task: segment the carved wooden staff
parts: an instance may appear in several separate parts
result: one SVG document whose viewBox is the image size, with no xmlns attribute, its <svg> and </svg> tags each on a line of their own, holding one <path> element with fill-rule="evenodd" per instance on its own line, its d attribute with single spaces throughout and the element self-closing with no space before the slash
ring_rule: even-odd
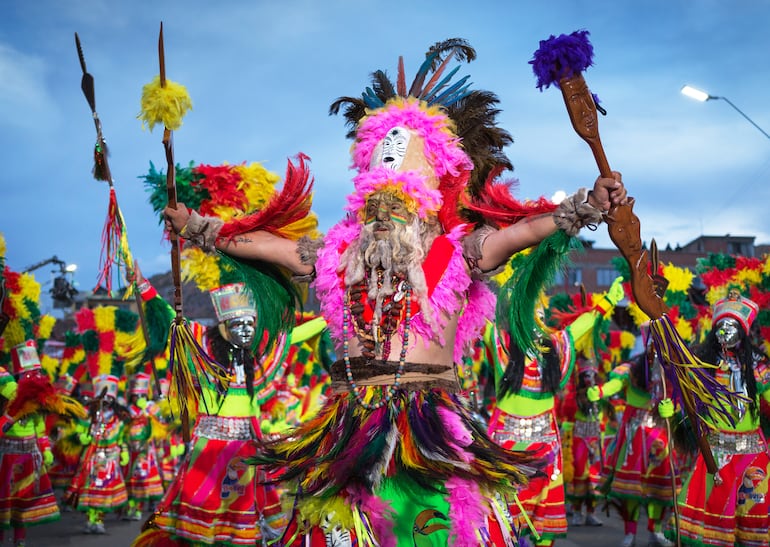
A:
<svg viewBox="0 0 770 547">
<path fill-rule="evenodd" d="M 650 260 L 641 243 L 639 218 L 633 213 L 634 198 L 629 198 L 627 204 L 613 205 L 605 218 L 608 225 L 610 237 L 630 267 L 632 293 L 638 305 L 650 318 L 650 332 L 659 358 L 674 385 L 674 398 L 680 402 L 695 430 L 699 447 L 709 472 L 715 474 L 718 469 L 707 440 L 708 426 L 702 419 L 702 415 L 708 413 L 733 421 L 727 410 L 734 405 L 731 399 L 737 395 L 724 389 L 709 375 L 704 373 L 704 368 L 712 366 L 701 362 L 691 354 L 666 315 L 668 308 L 655 289 L 655 283 L 649 272 Z M 541 90 L 553 84 L 560 89 L 574 129 L 589 145 L 602 177 L 612 178 L 612 172 L 600 139 L 597 112 L 597 101 L 591 93 L 581 72 L 592 64 L 593 49 L 587 38 L 588 31 L 578 31 L 568 35 L 552 36 L 547 40 L 542 41 L 531 62 Z"/>
<path fill-rule="evenodd" d="M 108 160 L 108 151 L 103 135 L 101 122 L 96 110 L 94 78 L 87 70 L 79 35 L 75 33 L 76 47 L 83 75 L 81 81 L 81 88 L 92 112 L 97 137 L 94 153 L 95 162 L 93 171 L 94 179 L 108 182 L 110 190 L 110 211 L 103 235 L 106 244 L 105 248 L 107 256 L 102 275 L 107 281 L 107 290 L 111 290 L 110 272 L 112 265 L 109 261 L 109 255 L 122 259 L 126 269 L 127 276 L 131 281 L 144 341 L 149 351 L 151 344 L 142 299 L 136 284 L 133 259 L 128 248 L 125 223 L 118 204 L 112 176 Z M 159 378 L 154 361 L 150 358 L 149 360 L 156 393 L 161 393 Z M 115 229 L 114 234 L 118 241 L 110 242 L 110 228 L 112 224 Z M 112 255 L 110 251 L 110 247 L 114 247 L 117 251 Z M 125 240 L 125 244 L 121 246 L 121 240 Z"/>
</svg>

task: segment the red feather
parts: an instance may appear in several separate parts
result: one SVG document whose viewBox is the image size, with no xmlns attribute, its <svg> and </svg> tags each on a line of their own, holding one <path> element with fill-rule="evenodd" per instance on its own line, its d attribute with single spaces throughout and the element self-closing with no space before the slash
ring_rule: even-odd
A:
<svg viewBox="0 0 770 547">
<path fill-rule="evenodd" d="M 503 226 L 509 226 L 531 216 L 553 212 L 558 205 L 543 197 L 535 201 L 530 200 L 523 202 L 515 198 L 511 193 L 511 189 L 516 183 L 515 181 L 495 182 L 494 179 L 502 172 L 502 168 L 497 168 L 490 175 L 481 193 L 472 201 L 466 200 L 465 206 L 472 210 L 481 214 L 486 219 Z"/>
<path fill-rule="evenodd" d="M 308 216 L 312 202 L 312 187 L 313 183 L 306 161 L 309 157 L 300 153 L 297 157 L 297 166 L 289 159 L 283 186 L 281 192 L 274 195 L 265 207 L 242 218 L 225 223 L 220 232 L 221 237 L 231 238 L 238 235 L 259 230 L 277 234 L 283 228 Z"/>
<path fill-rule="evenodd" d="M 248 206 L 246 195 L 241 188 L 242 177 L 240 172 L 230 165 L 214 166 L 202 164 L 194 168 L 194 172 L 202 176 L 196 183 L 208 191 L 211 199 L 202 201 L 199 212 L 204 215 L 217 215 L 215 208 L 224 206 L 230 209 L 239 210 L 245 210 Z"/>
</svg>

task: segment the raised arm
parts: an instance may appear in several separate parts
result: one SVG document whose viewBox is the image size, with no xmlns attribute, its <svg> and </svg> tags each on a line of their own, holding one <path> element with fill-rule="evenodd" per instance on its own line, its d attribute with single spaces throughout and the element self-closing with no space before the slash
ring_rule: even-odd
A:
<svg viewBox="0 0 770 547">
<path fill-rule="evenodd" d="M 269 262 L 286 268 L 298 275 L 307 275 L 312 273 L 312 266 L 302 264 L 298 250 L 298 242 L 263 231 L 250 232 L 229 238 L 220 237 L 218 233 L 222 226 L 222 221 L 212 217 L 203 217 L 194 212 L 190 212 L 183 203 L 178 203 L 175 208 L 167 207 L 164 212 L 166 220 L 166 228 L 174 231 L 181 237 L 210 252 L 216 249 L 238 258 Z"/>
<path fill-rule="evenodd" d="M 527 218 L 489 235 L 485 240 L 482 247 L 482 256 L 478 263 L 479 268 L 483 271 L 493 270 L 505 262 L 515 253 L 539 243 L 558 229 L 563 229 L 571 235 L 576 235 L 583 226 L 597 224 L 601 221 L 602 213 L 608 211 L 613 204 L 627 203 L 626 190 L 622 182 L 620 173 L 613 171 L 613 178 L 598 177 L 591 191 L 581 190 L 563 201 L 554 213 L 539 215 Z"/>
</svg>

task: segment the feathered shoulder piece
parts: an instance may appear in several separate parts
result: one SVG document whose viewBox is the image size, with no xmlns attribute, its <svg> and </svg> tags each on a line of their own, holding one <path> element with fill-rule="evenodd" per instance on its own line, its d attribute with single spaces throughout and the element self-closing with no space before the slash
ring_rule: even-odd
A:
<svg viewBox="0 0 770 547">
<path fill-rule="evenodd" d="M 266 231 L 289 239 L 296 240 L 305 235 L 317 235 L 317 217 L 311 212 L 313 179 L 310 175 L 308 164 L 309 158 L 303 154 L 298 154 L 296 164 L 289 159 L 283 185 L 281 191 L 273 194 L 265 206 L 241 218 L 235 218 L 226 222 L 219 233 L 220 237 L 230 237 L 252 231 L 259 230 Z"/>
</svg>

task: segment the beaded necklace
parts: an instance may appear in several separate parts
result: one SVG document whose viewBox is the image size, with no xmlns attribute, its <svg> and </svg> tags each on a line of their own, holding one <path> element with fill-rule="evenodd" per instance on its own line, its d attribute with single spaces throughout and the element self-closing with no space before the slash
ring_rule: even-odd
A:
<svg viewBox="0 0 770 547">
<path fill-rule="evenodd" d="M 342 332 L 343 336 L 343 356 L 348 384 L 358 403 L 367 410 L 375 410 L 390 402 L 400 386 L 400 379 L 404 373 L 411 320 L 411 303 L 412 289 L 408 281 L 402 279 L 398 283 L 398 291 L 390 303 L 383 307 L 383 312 L 387 313 L 381 325 L 375 324 L 374 318 L 367 326 L 363 321 L 363 306 L 360 301 L 362 286 L 355 287 L 348 291 L 343 312 Z M 394 383 L 390 385 L 386 394 L 377 403 L 368 403 L 363 400 L 364 389 L 357 385 L 353 377 L 349 353 L 349 331 L 351 315 L 355 317 L 354 328 L 357 336 L 365 347 L 362 353 L 369 363 L 374 359 L 376 347 L 382 339 L 382 360 L 386 361 L 390 352 L 390 338 L 397 329 L 402 308 L 401 299 L 405 307 L 403 335 L 398 367 L 394 377 Z M 381 286 L 382 271 L 378 270 L 378 286 Z"/>
</svg>

